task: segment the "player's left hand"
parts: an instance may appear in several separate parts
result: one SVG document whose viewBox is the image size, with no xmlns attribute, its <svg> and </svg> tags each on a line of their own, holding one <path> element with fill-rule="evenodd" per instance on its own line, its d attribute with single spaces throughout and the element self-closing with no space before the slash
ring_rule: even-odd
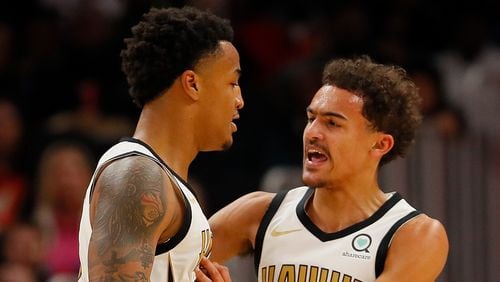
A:
<svg viewBox="0 0 500 282">
<path fill-rule="evenodd" d="M 196 282 L 232 282 L 230 277 L 228 268 L 215 262 L 211 262 L 208 258 L 203 257 L 200 263 L 200 267 L 195 270 L 196 278 Z"/>
</svg>

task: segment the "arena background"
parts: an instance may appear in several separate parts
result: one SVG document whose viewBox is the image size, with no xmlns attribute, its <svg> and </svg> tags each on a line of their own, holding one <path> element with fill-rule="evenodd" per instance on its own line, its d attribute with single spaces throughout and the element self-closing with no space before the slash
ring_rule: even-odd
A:
<svg viewBox="0 0 500 282">
<path fill-rule="evenodd" d="M 272 191 L 299 185 L 302 153 L 302 130 L 305 124 L 305 108 L 314 93 L 319 87 L 322 67 L 331 58 L 368 54 L 381 63 L 397 64 L 405 67 L 421 89 L 424 101 L 422 108 L 425 119 L 416 144 L 407 159 L 398 161 L 382 169 L 380 177 L 385 191 L 400 191 L 415 207 L 441 220 L 447 229 L 450 242 L 449 260 L 440 281 L 498 281 L 500 277 L 500 209 L 499 205 L 500 149 L 500 1 L 432 1 L 428 0 L 356 1 L 291 1 L 209 0 L 187 1 L 103 0 L 33 0 L 28 1 L 1 1 L 0 6 L 0 221 L 2 272 L 14 262 L 26 267 L 18 275 L 34 274 L 39 281 L 60 276 L 71 281 L 72 270 L 64 270 L 57 258 L 43 259 L 55 250 L 47 222 L 57 221 L 57 206 L 68 196 L 55 193 L 51 199 L 45 199 L 40 181 L 47 172 L 43 168 L 46 148 L 55 142 L 70 141 L 84 147 L 93 161 L 108 147 L 121 137 L 130 135 L 139 113 L 128 97 L 125 78 L 120 69 L 119 53 L 130 28 L 151 5 L 161 7 L 191 5 L 209 10 L 230 19 L 235 30 L 235 45 L 240 51 L 243 73 L 241 85 L 245 101 L 233 147 L 224 153 L 202 153 L 192 166 L 190 181 L 199 191 L 208 215 L 240 196 L 258 189 Z M 32 254 L 22 242 L 13 250 L 12 236 L 22 225 L 28 225 L 31 238 L 39 239 L 45 251 Z M 75 255 L 74 240 L 68 239 L 67 258 Z M 12 252 L 35 257 L 28 262 L 11 256 Z M 51 220 L 39 215 L 51 209 Z M 81 185 L 74 189 L 86 189 Z"/>
</svg>

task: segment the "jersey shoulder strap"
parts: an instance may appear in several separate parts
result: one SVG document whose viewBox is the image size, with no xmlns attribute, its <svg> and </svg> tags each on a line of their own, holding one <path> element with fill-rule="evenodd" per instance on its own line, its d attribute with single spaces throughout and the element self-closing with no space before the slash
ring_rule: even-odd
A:
<svg viewBox="0 0 500 282">
<path fill-rule="evenodd" d="M 393 225 L 385 235 L 382 240 L 377 251 L 376 258 L 375 267 L 375 271 L 376 277 L 379 277 L 382 272 L 384 268 L 385 262 L 390 244 L 395 233 L 401 226 L 416 216 L 423 213 L 421 211 L 415 210 L 410 212 L 405 216 L 400 219 L 396 222 Z"/>
<path fill-rule="evenodd" d="M 271 221 L 285 197 L 289 190 L 284 190 L 277 193 L 272 200 L 267 210 L 262 219 L 260 224 L 256 235 L 254 255 L 254 263 L 255 269 L 257 274 L 260 261 L 265 233 Z"/>
</svg>

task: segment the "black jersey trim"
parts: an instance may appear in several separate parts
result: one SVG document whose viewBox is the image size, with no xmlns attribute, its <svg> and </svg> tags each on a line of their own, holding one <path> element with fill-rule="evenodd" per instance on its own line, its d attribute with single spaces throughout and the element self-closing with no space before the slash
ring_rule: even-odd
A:
<svg viewBox="0 0 500 282">
<path fill-rule="evenodd" d="M 386 258 L 390 243 L 396 231 L 405 223 L 416 216 L 422 213 L 421 211 L 415 210 L 400 219 L 393 225 L 382 239 L 376 254 L 375 273 L 377 278 L 382 272 L 384 268 Z"/>
<path fill-rule="evenodd" d="M 173 273 L 173 269 L 171 257 L 169 257 L 169 260 L 168 265 L 169 263 L 168 272 L 168 277 L 167 281 L 170 282 L 174 282 Z"/>
<path fill-rule="evenodd" d="M 272 219 L 276 213 L 283 200 L 288 192 L 288 190 L 284 190 L 277 193 L 272 200 L 269 206 L 262 219 L 257 232 L 255 241 L 254 262 L 254 266 L 256 271 L 256 275 L 258 275 L 258 269 L 260 261 L 265 233 Z"/>
<path fill-rule="evenodd" d="M 151 152 L 165 167 L 167 167 L 170 172 L 182 183 L 186 186 L 195 197 L 198 201 L 198 197 L 196 193 L 189 183 L 177 174 L 153 149 L 152 147 L 143 141 L 142 140 L 131 137 L 124 137 L 120 139 L 120 141 L 125 142 L 137 143 L 143 146 Z"/>
<path fill-rule="evenodd" d="M 184 201 L 184 205 L 185 209 L 184 210 L 185 214 L 184 219 L 180 228 L 176 234 L 167 241 L 159 244 L 156 247 L 155 255 L 157 256 L 167 252 L 177 246 L 184 238 L 188 232 L 191 225 L 192 217 L 192 213 L 191 206 L 187 197 L 179 186 L 173 182 L 175 180 L 170 178 L 171 184 L 179 190 L 183 197 Z"/>
<path fill-rule="evenodd" d="M 323 242 L 341 238 L 351 234 L 360 230 L 372 224 L 378 220 L 383 216 L 398 202 L 402 199 L 401 195 L 396 192 L 370 217 L 360 222 L 339 231 L 331 233 L 327 233 L 318 228 L 311 220 L 308 216 L 305 210 L 306 204 L 310 198 L 314 194 L 315 188 L 309 188 L 306 192 L 296 208 L 296 213 L 299 219 L 304 226 L 316 237 Z"/>
</svg>

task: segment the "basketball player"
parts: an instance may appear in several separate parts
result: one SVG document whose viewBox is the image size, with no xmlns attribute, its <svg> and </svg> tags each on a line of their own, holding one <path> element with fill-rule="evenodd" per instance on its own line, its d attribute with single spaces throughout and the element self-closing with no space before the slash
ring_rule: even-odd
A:
<svg viewBox="0 0 500 282">
<path fill-rule="evenodd" d="M 239 55 L 232 43 L 233 32 L 229 22 L 209 13 L 187 8 L 151 9 L 132 30 L 132 37 L 125 40 L 126 47 L 121 54 L 123 68 L 130 86 L 129 92 L 136 104 L 142 108 L 135 132 L 131 138 L 124 139 L 104 153 L 99 162 L 85 197 L 79 237 L 80 243 L 81 281 L 194 281 L 197 277 L 202 281 L 230 281 L 226 268 L 210 263 L 205 257 L 211 253 L 212 236 L 207 220 L 187 182 L 189 165 L 200 151 L 224 150 L 233 144 L 232 135 L 237 129 L 234 120 L 239 118 L 238 111 L 244 106 L 238 82 L 240 71 Z M 204 272 L 198 269 L 201 261 Z"/>
<path fill-rule="evenodd" d="M 356 59 L 341 59 L 333 61 L 325 67 L 323 75 L 323 86 L 318 90 L 307 109 L 307 122 L 303 135 L 303 182 L 308 185 L 275 194 L 259 192 L 247 194 L 216 213 L 210 220 L 214 236 L 214 247 L 211 259 L 220 263 L 235 255 L 254 252 L 259 281 L 434 281 L 443 269 L 448 251 L 447 235 L 441 223 L 414 209 L 397 193 L 384 193 L 376 180 L 379 167 L 399 156 L 404 156 L 414 137 L 421 118 L 418 111 L 418 95 L 416 87 L 399 67 L 376 64 L 367 56 Z"/>
</svg>

